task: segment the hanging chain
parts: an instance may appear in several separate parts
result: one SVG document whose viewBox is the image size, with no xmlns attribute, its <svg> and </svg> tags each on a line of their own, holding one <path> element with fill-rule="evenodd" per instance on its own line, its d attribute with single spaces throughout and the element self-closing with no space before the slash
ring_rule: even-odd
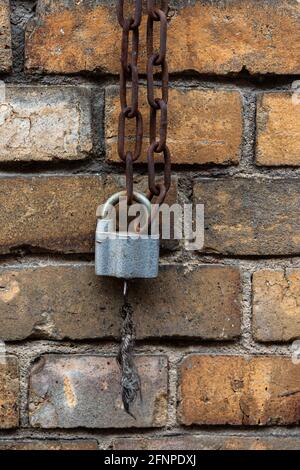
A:
<svg viewBox="0 0 300 470">
<path fill-rule="evenodd" d="M 168 111 L 168 67 L 166 57 L 168 0 L 160 0 L 160 8 L 156 7 L 156 0 L 147 0 L 147 11 L 148 15 L 147 26 L 147 97 L 150 108 L 150 144 L 147 152 L 148 170 L 149 192 L 148 196 L 150 200 L 156 195 L 156 204 L 162 204 L 170 187 L 171 179 L 171 158 L 169 149 L 166 143 L 167 139 Z M 119 23 L 122 29 L 120 83 L 120 99 L 121 111 L 119 115 L 118 138 L 118 152 L 120 159 L 126 164 L 126 184 L 128 205 L 132 203 L 133 193 L 133 164 L 141 155 L 143 136 L 143 119 L 139 107 L 139 77 L 138 66 L 139 44 L 139 32 L 142 16 L 142 8 L 143 0 L 134 0 L 135 7 L 134 14 L 124 18 L 124 0 L 118 0 L 117 13 Z M 135 142 L 133 151 L 125 150 L 126 121 L 135 118 Z M 164 178 L 163 183 L 156 183 L 154 154 L 162 154 L 164 162 Z M 160 67 L 161 77 L 161 97 L 155 97 L 154 87 L 154 77 L 156 67 Z M 158 52 L 154 50 L 154 22 L 160 22 L 160 44 Z M 131 101 L 128 105 L 127 96 L 127 85 L 130 81 L 131 85 Z M 156 140 L 158 114 L 160 113 L 159 140 Z M 130 35 L 131 37 L 131 52 L 130 49 Z"/>
<path fill-rule="evenodd" d="M 160 0 L 160 9 L 155 6 L 155 0 L 147 0 L 147 9 L 148 13 L 147 28 L 147 97 L 150 108 L 150 143 L 147 153 L 148 168 L 149 194 L 149 198 L 157 197 L 156 203 L 161 204 L 164 200 L 171 184 L 171 158 L 169 149 L 166 143 L 167 139 L 168 111 L 168 83 L 169 79 L 168 70 L 168 66 L 166 58 L 167 40 L 167 28 L 168 0 Z M 154 154 L 163 154 L 164 164 L 164 179 L 163 183 L 157 183 L 155 176 L 155 167 Z M 154 81 L 155 67 L 159 67 L 161 72 L 161 97 L 155 97 L 154 86 Z M 159 21 L 160 27 L 160 43 L 158 52 L 154 50 L 154 23 Z M 157 120 L 160 112 L 160 119 L 159 140 L 156 140 L 157 128 Z"/>
<path fill-rule="evenodd" d="M 124 17 L 124 0 L 118 0 L 117 13 L 119 23 L 122 29 L 121 56 L 120 85 L 120 97 L 121 111 L 119 115 L 118 140 L 118 151 L 119 157 L 126 163 L 126 180 L 127 198 L 128 204 L 132 204 L 133 192 L 133 162 L 139 158 L 141 153 L 143 134 L 143 121 L 142 116 L 138 108 L 139 88 L 138 60 L 139 46 L 139 31 L 142 15 L 142 0 L 135 0 L 135 7 L 134 16 Z M 125 140 L 126 120 L 135 119 L 135 146 L 133 152 L 125 150 Z M 131 104 L 127 103 L 127 83 L 131 81 Z M 130 34 L 132 38 L 131 43 L 131 47 L 130 62 L 129 60 Z"/>
</svg>

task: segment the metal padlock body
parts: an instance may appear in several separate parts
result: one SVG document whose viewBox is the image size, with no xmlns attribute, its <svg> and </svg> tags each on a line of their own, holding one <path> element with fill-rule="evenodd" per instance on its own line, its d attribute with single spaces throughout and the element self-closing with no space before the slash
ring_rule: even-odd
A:
<svg viewBox="0 0 300 470">
<path fill-rule="evenodd" d="M 95 262 L 96 274 L 100 276 L 110 276 L 124 279 L 143 278 L 154 278 L 158 276 L 159 256 L 159 246 L 160 248 L 159 234 L 151 235 L 142 234 L 134 232 L 117 232 L 113 231 L 113 221 L 105 217 L 105 213 L 103 218 L 98 219 L 96 233 Z M 145 196 L 139 193 L 134 193 L 134 199 L 138 202 L 146 206 L 151 213 L 151 204 Z M 106 203 L 113 205 L 119 200 L 120 196 L 124 196 L 124 192 L 113 195 Z"/>
</svg>

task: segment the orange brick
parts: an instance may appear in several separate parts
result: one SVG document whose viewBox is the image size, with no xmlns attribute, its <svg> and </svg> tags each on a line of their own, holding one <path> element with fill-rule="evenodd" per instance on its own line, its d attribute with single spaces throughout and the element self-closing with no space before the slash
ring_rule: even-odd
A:
<svg viewBox="0 0 300 470">
<path fill-rule="evenodd" d="M 122 281 L 116 279 L 96 277 L 94 266 L 85 263 L 63 264 L 6 268 L 0 270 L 0 283 L 1 338 L 6 341 L 21 340 L 29 337 L 58 339 L 115 338 L 120 339 L 121 318 L 117 313 L 120 307 L 122 287 Z M 130 287 L 130 300 L 133 306 L 137 338 L 196 338 L 216 340 L 230 340 L 240 335 L 240 274 L 237 268 L 212 265 L 189 267 L 181 265 L 168 264 L 160 267 L 159 278 L 152 280 L 136 280 Z M 208 288 L 211 296 L 205 295 Z"/>
<path fill-rule="evenodd" d="M 190 4 L 184 2 L 182 6 L 171 11 L 168 32 L 169 53 L 168 58 L 170 72 L 179 72 L 192 70 L 200 73 L 223 74 L 242 71 L 244 67 L 252 73 L 300 74 L 299 18 L 300 6 L 298 1 L 282 0 L 278 2 L 262 0 L 247 0 L 239 1 L 231 0 L 226 2 L 194 2 Z M 99 71 L 113 73 L 119 73 L 120 28 L 117 22 L 115 10 L 111 4 L 98 0 L 94 2 L 70 2 L 66 0 L 39 0 L 38 17 L 27 27 L 26 42 L 26 68 L 33 70 L 60 73 L 74 73 L 82 71 Z M 141 30 L 141 69 L 145 71 L 145 29 L 146 19 L 144 18 Z"/>
<path fill-rule="evenodd" d="M 297 97 L 292 95 L 292 93 L 285 92 L 283 93 L 265 93 L 260 96 L 258 100 L 257 111 L 257 144 L 256 161 L 258 165 L 275 166 L 285 165 L 300 166 L 300 104 Z"/>
<path fill-rule="evenodd" d="M 262 270 L 256 271 L 253 275 L 253 331 L 255 338 L 259 341 L 289 341 L 300 337 L 300 308 L 298 300 L 300 295 L 300 269 L 294 268 L 295 269 L 277 270 Z"/>
<path fill-rule="evenodd" d="M 242 356 L 221 356 L 189 355 L 180 366 L 180 391 L 179 420 L 186 425 L 198 424 L 205 425 L 281 425 L 298 424 L 300 420 L 300 365 L 293 364 L 291 357 L 273 356 L 258 357 Z"/>
<path fill-rule="evenodd" d="M 228 164 L 238 163 L 240 158 L 243 127 L 242 102 L 240 93 L 235 91 L 188 89 L 175 89 L 171 88 L 169 94 L 169 114 L 168 145 L 171 151 L 173 164 Z M 117 151 L 117 140 L 118 118 L 120 110 L 118 91 L 117 87 L 109 87 L 106 92 L 105 115 L 105 129 L 107 158 L 113 162 L 120 161 Z M 140 161 L 147 162 L 147 149 L 149 142 L 149 107 L 147 102 L 145 89 L 140 88 L 140 107 L 144 120 L 144 134 L 145 138 Z M 128 137 L 125 148 L 133 148 L 127 143 L 133 140 L 135 129 L 133 120 L 128 123 L 126 132 Z"/>
</svg>

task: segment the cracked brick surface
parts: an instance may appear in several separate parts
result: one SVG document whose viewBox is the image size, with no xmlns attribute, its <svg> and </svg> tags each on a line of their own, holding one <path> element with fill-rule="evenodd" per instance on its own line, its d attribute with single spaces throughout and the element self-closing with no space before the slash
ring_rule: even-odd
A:
<svg viewBox="0 0 300 470">
<path fill-rule="evenodd" d="M 197 424 L 202 425 L 283 425 L 300 424 L 300 365 L 292 362 L 291 357 L 269 356 L 261 357 L 245 356 L 226 356 L 190 355 L 185 358 L 180 366 L 180 399 L 178 411 L 178 416 L 182 424 L 187 425 Z"/>
<path fill-rule="evenodd" d="M 170 14 L 168 31 L 169 65 L 170 72 L 194 71 L 206 74 L 225 74 L 246 70 L 253 74 L 258 73 L 296 74 L 300 72 L 299 27 L 300 4 L 296 1 L 284 0 L 275 2 L 271 0 L 247 0 L 239 1 L 232 0 L 225 2 L 183 2 L 179 8 L 173 8 Z M 63 0 L 39 0 L 37 18 L 27 27 L 26 54 L 26 65 L 28 69 L 39 72 L 72 73 L 83 71 L 98 71 L 117 74 L 119 70 L 119 47 L 120 29 L 110 3 L 102 0 L 87 2 Z M 145 39 L 141 42 L 141 68 L 145 71 Z M 144 17 L 141 30 L 141 37 L 145 38 L 146 16 Z M 286 42 L 289 37 L 289 52 L 287 55 Z"/>
<path fill-rule="evenodd" d="M 300 334 L 300 269 L 295 269 L 292 268 L 284 270 L 258 270 L 253 275 L 253 332 L 256 340 L 265 342 L 274 341 L 289 341 L 299 338 Z"/>
<path fill-rule="evenodd" d="M 13 86 L 9 85 L 0 89 L 0 162 L 29 161 L 74 160 L 80 160 L 88 157 L 92 150 L 91 98 L 89 89 L 84 87 L 60 86 Z"/>
</svg>

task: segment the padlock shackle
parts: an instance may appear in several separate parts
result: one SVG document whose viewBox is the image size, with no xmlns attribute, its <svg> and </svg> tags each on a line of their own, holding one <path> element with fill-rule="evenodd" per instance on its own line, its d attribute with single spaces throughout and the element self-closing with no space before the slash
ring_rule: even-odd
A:
<svg viewBox="0 0 300 470">
<path fill-rule="evenodd" d="M 110 206 L 115 206 L 119 201 L 121 197 L 125 197 L 128 193 L 126 191 L 122 191 L 120 192 L 114 193 L 105 203 L 102 208 L 100 215 L 101 218 L 105 218 L 108 214 Z M 137 192 L 133 192 L 133 200 L 145 206 L 150 217 L 151 213 L 151 202 L 144 194 Z"/>
</svg>

